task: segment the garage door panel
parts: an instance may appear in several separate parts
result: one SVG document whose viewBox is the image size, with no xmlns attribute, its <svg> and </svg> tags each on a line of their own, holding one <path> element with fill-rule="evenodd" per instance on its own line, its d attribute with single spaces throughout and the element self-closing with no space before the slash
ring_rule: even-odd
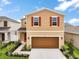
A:
<svg viewBox="0 0 79 59">
<path fill-rule="evenodd" d="M 32 37 L 32 48 L 58 48 L 59 46 L 59 41 L 58 37 Z"/>
</svg>

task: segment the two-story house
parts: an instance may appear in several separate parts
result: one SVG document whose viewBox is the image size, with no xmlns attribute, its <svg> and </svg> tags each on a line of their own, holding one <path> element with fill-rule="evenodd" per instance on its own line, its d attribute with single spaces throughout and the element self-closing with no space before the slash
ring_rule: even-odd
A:
<svg viewBox="0 0 79 59">
<path fill-rule="evenodd" d="M 18 35 L 17 30 L 20 26 L 20 23 L 17 21 L 12 19 L 5 16 L 0 16 L 0 40 L 3 42 L 14 41 L 18 41 Z"/>
<path fill-rule="evenodd" d="M 20 38 L 21 42 L 25 42 L 27 45 L 27 47 L 32 48 L 61 48 L 64 44 L 64 14 L 61 13 L 50 9 L 45 8 L 41 8 L 43 9 L 35 10 L 35 11 L 30 13 L 26 15 L 25 14 L 25 18 L 21 19 L 21 28 L 19 28 L 18 32 L 19 30 L 19 40 Z"/>
</svg>

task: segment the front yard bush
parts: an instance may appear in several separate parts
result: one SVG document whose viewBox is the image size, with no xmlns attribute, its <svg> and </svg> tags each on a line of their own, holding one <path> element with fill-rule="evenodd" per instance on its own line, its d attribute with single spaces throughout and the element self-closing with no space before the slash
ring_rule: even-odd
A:
<svg viewBox="0 0 79 59">
<path fill-rule="evenodd" d="M 11 56 L 12 56 L 12 52 L 18 48 L 19 45 L 20 47 L 21 43 L 17 42 L 14 42 L 15 46 L 7 52 L 6 51 L 6 55 Z"/>
<path fill-rule="evenodd" d="M 18 43 L 14 42 L 8 42 L 10 43 L 6 44 L 6 46 L 0 49 L 0 59 L 28 59 L 28 57 L 26 57 L 20 56 L 22 57 L 16 56 L 11 56 L 12 52 L 9 52 L 10 51 L 15 47 L 16 47 L 16 44 Z M 6 54 L 8 51 L 8 54 L 7 56 Z"/>
<path fill-rule="evenodd" d="M 75 48 L 72 43 L 67 43 L 66 41 L 65 45 L 61 48 L 61 50 L 63 53 L 67 58 L 68 59 L 79 59 L 79 49 Z"/>
<path fill-rule="evenodd" d="M 79 59 L 79 50 L 78 49 L 74 49 L 73 53 L 75 57 Z"/>
<path fill-rule="evenodd" d="M 31 49 L 29 47 L 28 49 L 26 45 L 25 45 L 22 50 L 23 51 L 31 51 Z"/>
</svg>

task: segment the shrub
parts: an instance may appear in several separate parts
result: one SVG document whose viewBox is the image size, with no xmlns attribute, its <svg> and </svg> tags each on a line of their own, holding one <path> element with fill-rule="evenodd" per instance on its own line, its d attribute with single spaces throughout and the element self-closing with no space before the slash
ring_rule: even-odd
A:
<svg viewBox="0 0 79 59">
<path fill-rule="evenodd" d="M 66 42 L 64 46 L 63 46 L 61 50 L 64 50 L 62 51 L 65 56 L 69 59 L 79 59 L 79 49 L 75 48 L 71 42 L 66 43 L 68 42 Z"/>
<path fill-rule="evenodd" d="M 11 56 L 22 57 L 28 57 L 30 55 L 22 54 L 15 53 Z"/>
<path fill-rule="evenodd" d="M 8 48 L 5 49 L 7 49 L 6 56 L 7 54 L 8 56 L 13 54 L 11 53 L 15 50 L 17 49 L 15 48 L 19 48 L 17 47 L 21 45 L 22 44 L 17 42 L 14 46 L 13 43 L 14 45 L 14 42 L 9 45 L 12 45 Z M 16 46 L 15 47 L 15 45 L 16 45 Z M 13 48 L 12 49 L 12 47 L 13 47 Z M 8 54 L 8 53 L 9 53 L 10 54 Z"/>
<path fill-rule="evenodd" d="M 69 59 L 74 59 L 72 55 L 71 56 L 70 54 Z"/>
<path fill-rule="evenodd" d="M 74 49 L 73 53 L 75 57 L 79 59 L 79 50 L 78 49 Z"/>
<path fill-rule="evenodd" d="M 22 50 L 23 51 L 31 51 L 31 49 L 25 45 Z"/>
</svg>

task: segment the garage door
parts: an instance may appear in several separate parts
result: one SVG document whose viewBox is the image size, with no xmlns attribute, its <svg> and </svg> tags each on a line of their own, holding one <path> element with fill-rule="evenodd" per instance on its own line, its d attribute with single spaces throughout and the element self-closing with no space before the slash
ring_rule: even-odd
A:
<svg viewBox="0 0 79 59">
<path fill-rule="evenodd" d="M 58 48 L 59 46 L 59 38 L 57 37 L 32 37 L 32 48 Z"/>
</svg>

